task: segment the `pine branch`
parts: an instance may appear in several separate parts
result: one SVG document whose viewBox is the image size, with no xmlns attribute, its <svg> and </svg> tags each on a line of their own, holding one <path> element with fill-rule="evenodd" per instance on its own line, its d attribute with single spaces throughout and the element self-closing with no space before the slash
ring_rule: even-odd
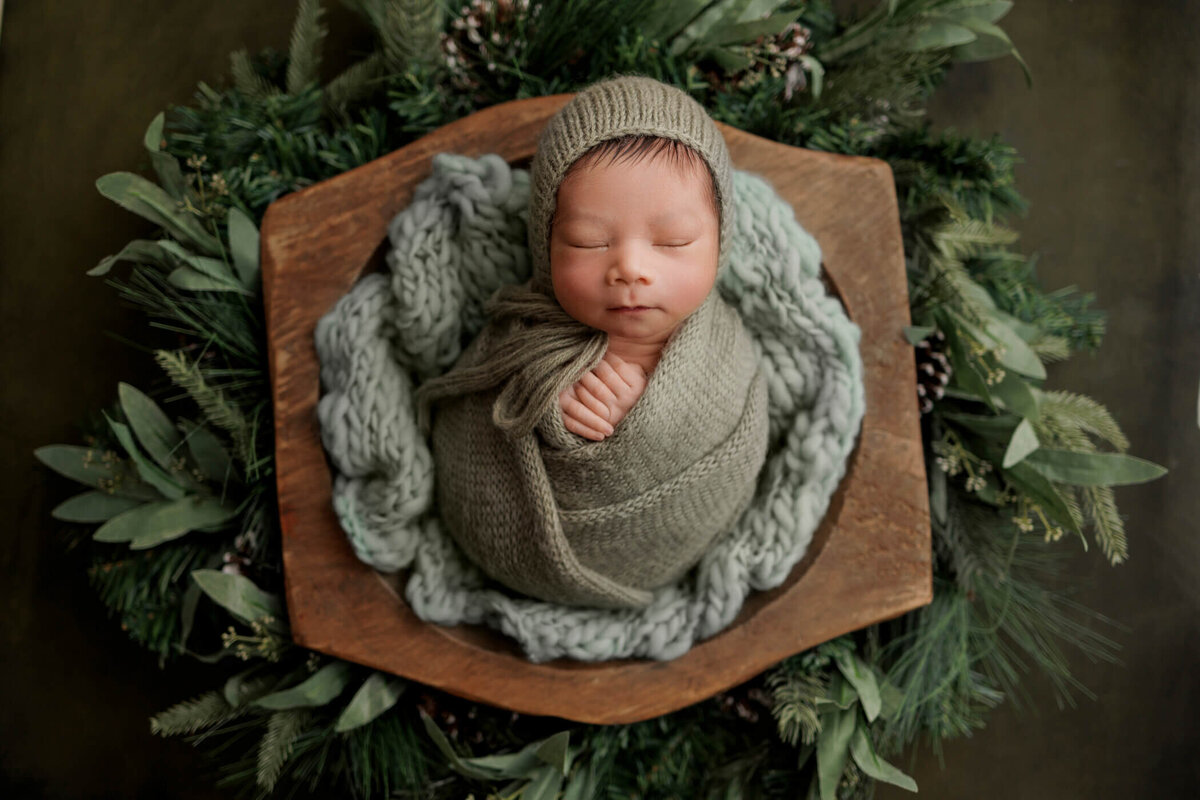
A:
<svg viewBox="0 0 1200 800">
<path fill-rule="evenodd" d="M 264 78 L 256 71 L 251 61 L 249 54 L 244 48 L 231 54 L 231 70 L 235 85 L 240 92 L 252 100 L 261 101 L 271 96 L 279 94 L 279 89 Z"/>
<path fill-rule="evenodd" d="M 1125 452 L 1130 445 L 1115 419 L 1103 405 L 1087 396 L 1065 391 L 1050 391 L 1045 393 L 1041 403 L 1042 415 L 1052 421 L 1057 426 L 1056 433 L 1068 427 L 1094 435 L 1105 441 L 1121 452 Z"/>
<path fill-rule="evenodd" d="M 327 108 L 342 113 L 352 104 L 371 94 L 386 70 L 386 61 L 382 52 L 376 52 L 348 67 L 324 87 L 324 98 Z"/>
<path fill-rule="evenodd" d="M 208 421 L 228 432 L 233 440 L 238 457 L 249 470 L 256 465 L 253 431 L 240 409 L 226 398 L 223 392 L 208 385 L 197 365 L 189 363 L 180 351 L 155 351 L 155 359 L 175 384 L 186 391 L 198 405 Z"/>
<path fill-rule="evenodd" d="M 780 739 L 788 745 L 795 746 L 799 743 L 814 744 L 821 727 L 816 705 L 817 699 L 825 695 L 827 685 L 822 675 L 797 673 L 777 669 L 768 676 L 767 685 L 772 691 L 773 705 L 772 712 L 777 722 Z"/>
<path fill-rule="evenodd" d="M 1123 519 L 1118 513 L 1113 488 L 1109 486 L 1082 487 L 1084 506 L 1088 516 L 1094 526 L 1096 539 L 1109 562 L 1114 565 L 1124 562 L 1128 555 L 1128 549 Z"/>
<path fill-rule="evenodd" d="M 248 707 L 236 708 L 228 704 L 221 691 L 213 690 L 190 700 L 179 703 L 152 717 L 150 721 L 152 733 L 165 736 L 195 733 L 199 731 L 234 719 L 244 714 Z"/>
<path fill-rule="evenodd" d="M 1040 331 L 1038 336 L 1028 343 L 1030 347 L 1038 356 L 1041 361 L 1045 363 L 1059 362 L 1068 359 L 1071 353 L 1070 348 L 1070 341 L 1065 337 Z"/>
<path fill-rule="evenodd" d="M 374 29 L 380 41 L 388 69 L 397 73 L 403 72 L 414 63 L 432 61 L 438 51 L 441 29 L 441 9 L 436 0 L 346 0 L 346 4 L 360 13 Z"/>
<path fill-rule="evenodd" d="M 307 86 L 318 79 L 318 72 L 321 61 L 321 44 L 329 31 L 320 23 L 324 11 L 317 0 L 300 0 L 297 16 L 291 34 L 289 48 L 289 59 L 286 77 L 286 89 L 289 94 L 298 94 Z"/>
<path fill-rule="evenodd" d="M 312 714 L 303 708 L 273 712 L 268 720 L 267 729 L 258 749 L 257 770 L 257 784 L 269 792 L 274 789 L 286 762 L 291 755 L 297 740 L 311 720 Z"/>
</svg>

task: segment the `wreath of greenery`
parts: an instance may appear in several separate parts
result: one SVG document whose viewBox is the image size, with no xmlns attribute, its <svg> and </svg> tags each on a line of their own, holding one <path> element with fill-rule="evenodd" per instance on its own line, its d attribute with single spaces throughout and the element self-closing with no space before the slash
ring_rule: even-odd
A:
<svg viewBox="0 0 1200 800">
<path fill-rule="evenodd" d="M 1019 55 L 997 23 L 1013 4 L 983 0 L 884 0 L 860 19 L 838 18 L 829 0 L 477 0 L 449 11 L 431 0 L 347 0 L 377 35 L 376 49 L 325 84 L 319 81 L 324 12 L 317 0 L 300 0 L 288 53 L 232 54 L 232 86 L 221 91 L 201 83 L 194 104 L 154 118 L 144 140 L 158 183 L 125 171 L 98 179 L 99 192 L 158 226 L 158 238 L 134 241 L 87 273 L 104 276 L 120 261 L 132 265 L 127 279 L 107 281 L 180 343 L 154 354 L 165 375 L 159 398 L 182 388 L 199 417 L 173 420 L 150 396 L 127 384 L 79 445 L 50 445 L 35 452 L 48 467 L 91 488 L 52 510 L 91 555 L 90 580 L 124 629 L 165 665 L 183 655 L 218 664 L 220 686 L 154 716 L 150 729 L 212 746 L 223 781 L 259 791 L 332 788 L 360 796 L 546 798 L 637 797 L 869 797 L 878 779 L 916 790 L 913 780 L 883 759 L 925 735 L 939 755 L 941 739 L 971 733 L 1005 697 L 1021 700 L 1020 673 L 1034 666 L 1050 677 L 1061 700 L 1087 690 L 1069 675 L 1064 646 L 1111 661 L 1116 645 L 1085 625 L 1099 615 L 1072 602 L 1058 579 L 1063 532 L 1093 537 L 1112 565 L 1126 558 L 1125 536 L 1111 486 L 1159 478 L 1164 468 L 1126 454 L 1128 443 L 1108 411 L 1088 397 L 1044 389 L 1045 364 L 1100 347 L 1105 318 L 1087 293 L 1041 290 L 1032 260 L 1010 249 L 1017 236 L 998 221 L 1026 206 L 1013 184 L 1014 149 L 1003 143 L 932 131 L 922 108 L 953 62 Z M 707 702 L 640 724 L 600 727 L 515 715 L 304 650 L 291 642 L 283 604 L 255 219 L 278 197 L 376 158 L 477 109 L 510 99 L 570 91 L 616 71 L 648 74 L 686 89 L 722 122 L 790 145 L 884 159 L 893 167 L 902 219 L 917 360 L 934 534 L 934 600 L 915 612 L 814 648 Z"/>
</svg>

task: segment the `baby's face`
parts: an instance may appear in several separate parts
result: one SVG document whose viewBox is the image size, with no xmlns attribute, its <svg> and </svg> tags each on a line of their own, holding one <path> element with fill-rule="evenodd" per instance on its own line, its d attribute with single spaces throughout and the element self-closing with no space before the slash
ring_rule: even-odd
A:
<svg viewBox="0 0 1200 800">
<path fill-rule="evenodd" d="M 664 344 L 681 322 L 702 304 L 715 283 L 719 253 L 719 222 L 711 198 L 711 179 L 703 163 L 676 165 L 665 157 L 651 156 L 637 162 L 588 164 L 574 171 L 560 184 L 550 242 L 551 277 L 556 298 L 565 311 L 579 322 L 626 340 L 646 344 Z"/>
</svg>

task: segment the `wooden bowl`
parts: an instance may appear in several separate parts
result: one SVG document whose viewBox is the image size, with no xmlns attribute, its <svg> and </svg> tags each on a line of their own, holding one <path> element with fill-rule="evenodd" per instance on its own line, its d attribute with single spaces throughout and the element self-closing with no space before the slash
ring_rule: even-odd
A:
<svg viewBox="0 0 1200 800">
<path fill-rule="evenodd" d="M 671 712 L 743 682 L 787 656 L 848 632 L 907 612 L 932 600 L 929 508 L 917 403 L 914 354 L 901 333 L 910 320 L 902 239 L 892 174 L 885 161 L 810 151 L 777 143 L 721 124 L 735 168 L 766 176 L 822 248 L 825 281 L 861 329 L 866 405 L 861 433 L 843 478 L 805 556 L 780 588 L 751 595 L 734 623 L 673 661 L 637 660 L 529 663 L 511 640 L 483 627 L 429 625 L 415 616 L 403 599 L 401 577 L 381 575 L 355 557 L 331 507 L 331 473 L 321 444 L 317 415 L 320 370 L 314 344 L 314 325 L 363 274 L 381 265 L 388 221 L 408 205 L 416 185 L 431 174 L 431 159 L 436 153 L 498 154 L 511 163 L 528 162 L 545 122 L 572 97 L 567 94 L 504 103 L 456 121 L 387 156 L 276 201 L 267 210 L 262 227 L 262 266 L 275 425 L 276 467 L 288 612 L 294 641 L 305 647 L 409 678 L 470 699 L 520 712 L 594 723 L 629 723 Z"/>
</svg>

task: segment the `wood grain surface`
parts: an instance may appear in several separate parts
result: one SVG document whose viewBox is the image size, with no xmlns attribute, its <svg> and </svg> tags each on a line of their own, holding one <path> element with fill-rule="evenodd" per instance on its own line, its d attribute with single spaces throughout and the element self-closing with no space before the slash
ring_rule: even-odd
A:
<svg viewBox="0 0 1200 800">
<path fill-rule="evenodd" d="M 527 714 L 546 715 L 593 723 L 628 723 L 675 711 L 744 681 L 787 656 L 853 630 L 899 615 L 932 600 L 929 508 L 916 397 L 914 354 L 901 333 L 910 320 L 899 215 L 891 170 L 884 161 L 823 153 L 787 146 L 721 124 L 736 168 L 765 176 L 821 245 L 826 280 L 861 330 L 867 411 L 844 477 L 805 556 L 780 588 L 751 595 L 733 625 L 673 661 L 623 660 L 593 664 L 561 660 L 533 665 L 506 637 L 477 626 L 441 627 L 418 620 L 402 599 L 403 577 L 380 575 L 355 557 L 331 507 L 331 476 L 318 428 L 319 367 L 314 344 L 315 323 L 368 271 L 379 268 L 389 220 L 409 204 L 415 186 L 429 174 L 436 153 L 498 154 L 511 163 L 525 163 L 533 154 L 541 127 L 570 98 L 569 94 L 509 102 L 471 115 L 369 164 L 280 199 L 268 208 L 262 227 L 262 261 L 275 425 L 277 480 L 288 610 L 294 639 L 302 646 L 418 681 L 467 698 Z"/>
</svg>

